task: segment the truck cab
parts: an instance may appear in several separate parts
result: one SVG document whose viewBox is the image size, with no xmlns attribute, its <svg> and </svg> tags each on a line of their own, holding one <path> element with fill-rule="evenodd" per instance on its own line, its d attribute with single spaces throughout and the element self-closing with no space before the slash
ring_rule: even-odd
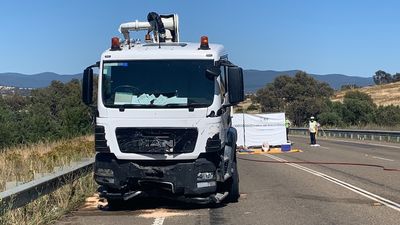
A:
<svg viewBox="0 0 400 225">
<path fill-rule="evenodd" d="M 236 146 L 237 134 L 231 123 L 232 106 L 242 101 L 244 97 L 242 69 L 229 61 L 227 53 L 222 45 L 209 43 L 207 37 L 202 36 L 199 43 L 179 42 L 178 15 L 160 15 L 153 12 L 148 15 L 146 22 L 133 22 L 121 24 L 119 31 L 124 35 L 124 40 L 114 37 L 111 42 L 111 47 L 102 54 L 99 62 L 85 69 L 83 74 L 82 89 L 82 98 L 85 104 L 92 105 L 96 111 L 95 132 L 95 148 L 96 152 L 94 176 L 95 181 L 100 185 L 99 190 L 101 196 L 106 198 L 110 204 L 140 196 L 154 196 L 198 203 L 218 203 L 224 200 L 237 201 L 239 197 L 239 179 L 236 160 Z M 94 66 L 99 68 L 97 91 L 97 104 L 93 106 L 93 70 Z M 144 43 L 130 38 L 130 31 L 147 31 Z"/>
</svg>

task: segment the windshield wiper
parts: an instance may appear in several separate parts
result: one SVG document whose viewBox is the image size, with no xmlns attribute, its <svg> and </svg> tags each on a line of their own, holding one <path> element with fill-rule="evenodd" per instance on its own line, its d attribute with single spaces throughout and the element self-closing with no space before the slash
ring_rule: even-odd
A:
<svg viewBox="0 0 400 225">
<path fill-rule="evenodd" d="M 153 108 L 160 107 L 160 106 L 152 104 L 124 104 L 120 105 L 113 105 L 114 107 L 118 107 L 119 109 L 119 111 L 123 111 L 127 108 Z"/>
<path fill-rule="evenodd" d="M 203 103 L 189 103 L 188 106 L 193 107 L 207 107 L 211 104 Z"/>
<path fill-rule="evenodd" d="M 149 104 L 123 104 L 121 105 L 113 105 L 115 106 L 127 108 L 138 108 L 149 107 L 153 107 L 157 105 Z"/>
<path fill-rule="evenodd" d="M 172 107 L 170 108 L 177 107 L 185 107 L 188 105 L 185 103 L 169 103 L 161 106 L 168 107 Z"/>
<path fill-rule="evenodd" d="M 209 105 L 210 104 L 202 103 L 188 103 L 190 104 L 182 103 L 171 103 L 163 105 L 153 104 L 131 104 L 113 105 L 107 105 L 105 106 L 110 107 L 119 108 L 119 111 L 123 112 L 127 108 L 160 108 L 164 107 L 169 108 L 184 108 L 188 107 L 189 108 L 204 107 L 208 107 Z"/>
<path fill-rule="evenodd" d="M 203 103 L 188 103 L 190 104 L 182 103 L 170 103 L 168 104 L 162 105 L 160 106 L 171 107 L 205 107 L 209 106 L 209 104 Z"/>
</svg>

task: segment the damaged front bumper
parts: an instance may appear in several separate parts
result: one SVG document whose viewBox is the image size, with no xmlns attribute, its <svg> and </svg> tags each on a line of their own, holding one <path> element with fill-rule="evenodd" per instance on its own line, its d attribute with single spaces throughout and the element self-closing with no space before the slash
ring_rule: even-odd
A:
<svg viewBox="0 0 400 225">
<path fill-rule="evenodd" d="M 217 161 L 204 158 L 199 158 L 195 160 L 185 161 L 142 161 L 120 160 L 115 157 L 113 153 L 98 153 L 96 156 L 94 177 L 97 183 L 101 185 L 100 192 L 102 197 L 128 200 L 129 199 L 138 196 L 153 196 L 170 198 L 187 202 L 200 203 L 217 203 L 221 201 L 226 197 L 227 193 L 217 193 Z"/>
</svg>

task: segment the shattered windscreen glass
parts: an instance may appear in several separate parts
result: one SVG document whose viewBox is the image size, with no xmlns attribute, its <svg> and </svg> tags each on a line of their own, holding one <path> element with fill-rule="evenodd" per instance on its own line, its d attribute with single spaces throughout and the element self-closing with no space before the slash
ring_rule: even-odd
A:
<svg viewBox="0 0 400 225">
<path fill-rule="evenodd" d="M 137 60 L 135 61 L 120 61 L 104 62 L 102 74 L 102 94 L 104 103 L 106 107 L 118 107 L 123 106 L 127 108 L 144 107 L 186 107 L 190 106 L 195 107 L 206 107 L 212 104 L 214 93 L 214 80 L 207 78 L 205 70 L 213 66 L 213 60 Z"/>
</svg>

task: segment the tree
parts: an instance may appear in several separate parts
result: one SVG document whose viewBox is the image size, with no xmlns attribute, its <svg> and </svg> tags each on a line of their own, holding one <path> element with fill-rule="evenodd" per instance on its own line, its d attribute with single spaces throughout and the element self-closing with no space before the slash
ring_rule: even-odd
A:
<svg viewBox="0 0 400 225">
<path fill-rule="evenodd" d="M 326 101 L 333 93 L 333 89 L 328 84 L 320 82 L 303 72 L 298 72 L 294 77 L 286 76 L 286 75 L 275 78 L 273 82 L 267 85 L 263 88 L 257 91 L 255 99 L 257 103 L 259 103 L 263 112 L 286 112 L 289 117 L 294 123 L 296 125 L 302 125 L 311 115 L 315 116 L 327 109 Z"/>
<path fill-rule="evenodd" d="M 400 107 L 398 106 L 390 105 L 388 106 L 379 106 L 376 111 L 375 119 L 375 123 L 379 125 L 388 126 L 394 126 L 400 124 Z"/>
<path fill-rule="evenodd" d="M 278 112 L 283 110 L 284 106 L 284 102 L 282 98 L 278 96 L 273 85 L 274 84 L 268 84 L 263 88 L 258 90 L 256 94 L 255 100 L 259 103 L 263 112 Z"/>
<path fill-rule="evenodd" d="M 393 75 L 393 82 L 399 82 L 400 80 L 400 73 L 397 73 Z"/>
<path fill-rule="evenodd" d="M 343 122 L 342 116 L 344 111 L 344 107 L 342 103 L 337 101 L 338 102 L 326 101 L 327 109 L 318 116 L 319 122 L 320 124 L 324 126 L 326 125 L 331 126 L 340 127 L 344 125 Z"/>
<path fill-rule="evenodd" d="M 8 146 L 12 144 L 13 142 L 12 138 L 13 134 L 12 130 L 12 123 L 13 121 L 12 116 L 12 112 L 4 107 L 4 105 L 0 105 L 0 148 L 3 148 Z"/>
<path fill-rule="evenodd" d="M 377 72 L 376 70 L 374 77 L 373 75 L 373 79 L 375 83 L 375 84 L 379 85 L 382 84 L 386 84 L 391 83 L 393 79 L 390 73 L 386 73 L 385 71 L 379 70 Z"/>
<path fill-rule="evenodd" d="M 295 125 L 300 126 L 305 126 L 307 121 L 312 116 L 318 117 L 319 114 L 328 110 L 327 104 L 326 103 L 326 99 L 322 98 L 312 97 L 304 97 L 295 101 L 291 102 L 286 112 L 289 117 L 294 123 Z"/>
<path fill-rule="evenodd" d="M 85 105 L 81 102 L 81 86 L 79 80 L 73 80 L 67 84 L 57 81 L 53 81 L 50 86 L 46 88 L 36 89 L 31 91 L 31 96 L 23 97 L 18 94 L 6 96 L 0 96 L 0 148 L 8 147 L 13 145 L 30 143 L 45 140 L 51 140 L 72 137 L 90 132 L 92 127 L 92 117 L 90 108 Z"/>
<path fill-rule="evenodd" d="M 372 105 L 374 104 L 373 100 L 370 95 L 367 94 L 359 91 L 348 91 L 344 96 L 344 100 L 349 99 L 354 99 L 362 101 L 365 101 Z"/>
<path fill-rule="evenodd" d="M 336 113 L 338 112 L 330 111 L 332 112 L 324 112 L 319 115 L 319 120 L 318 120 L 321 125 L 324 126 L 328 125 L 329 126 L 333 126 L 338 127 L 342 126 L 343 122 L 340 114 Z"/>
<path fill-rule="evenodd" d="M 343 110 L 342 115 L 344 122 L 353 125 L 364 125 L 372 122 L 374 118 L 374 112 L 377 106 L 373 102 L 372 98 L 368 94 L 357 91 L 350 91 L 345 94 L 343 102 L 344 107 Z"/>
</svg>

